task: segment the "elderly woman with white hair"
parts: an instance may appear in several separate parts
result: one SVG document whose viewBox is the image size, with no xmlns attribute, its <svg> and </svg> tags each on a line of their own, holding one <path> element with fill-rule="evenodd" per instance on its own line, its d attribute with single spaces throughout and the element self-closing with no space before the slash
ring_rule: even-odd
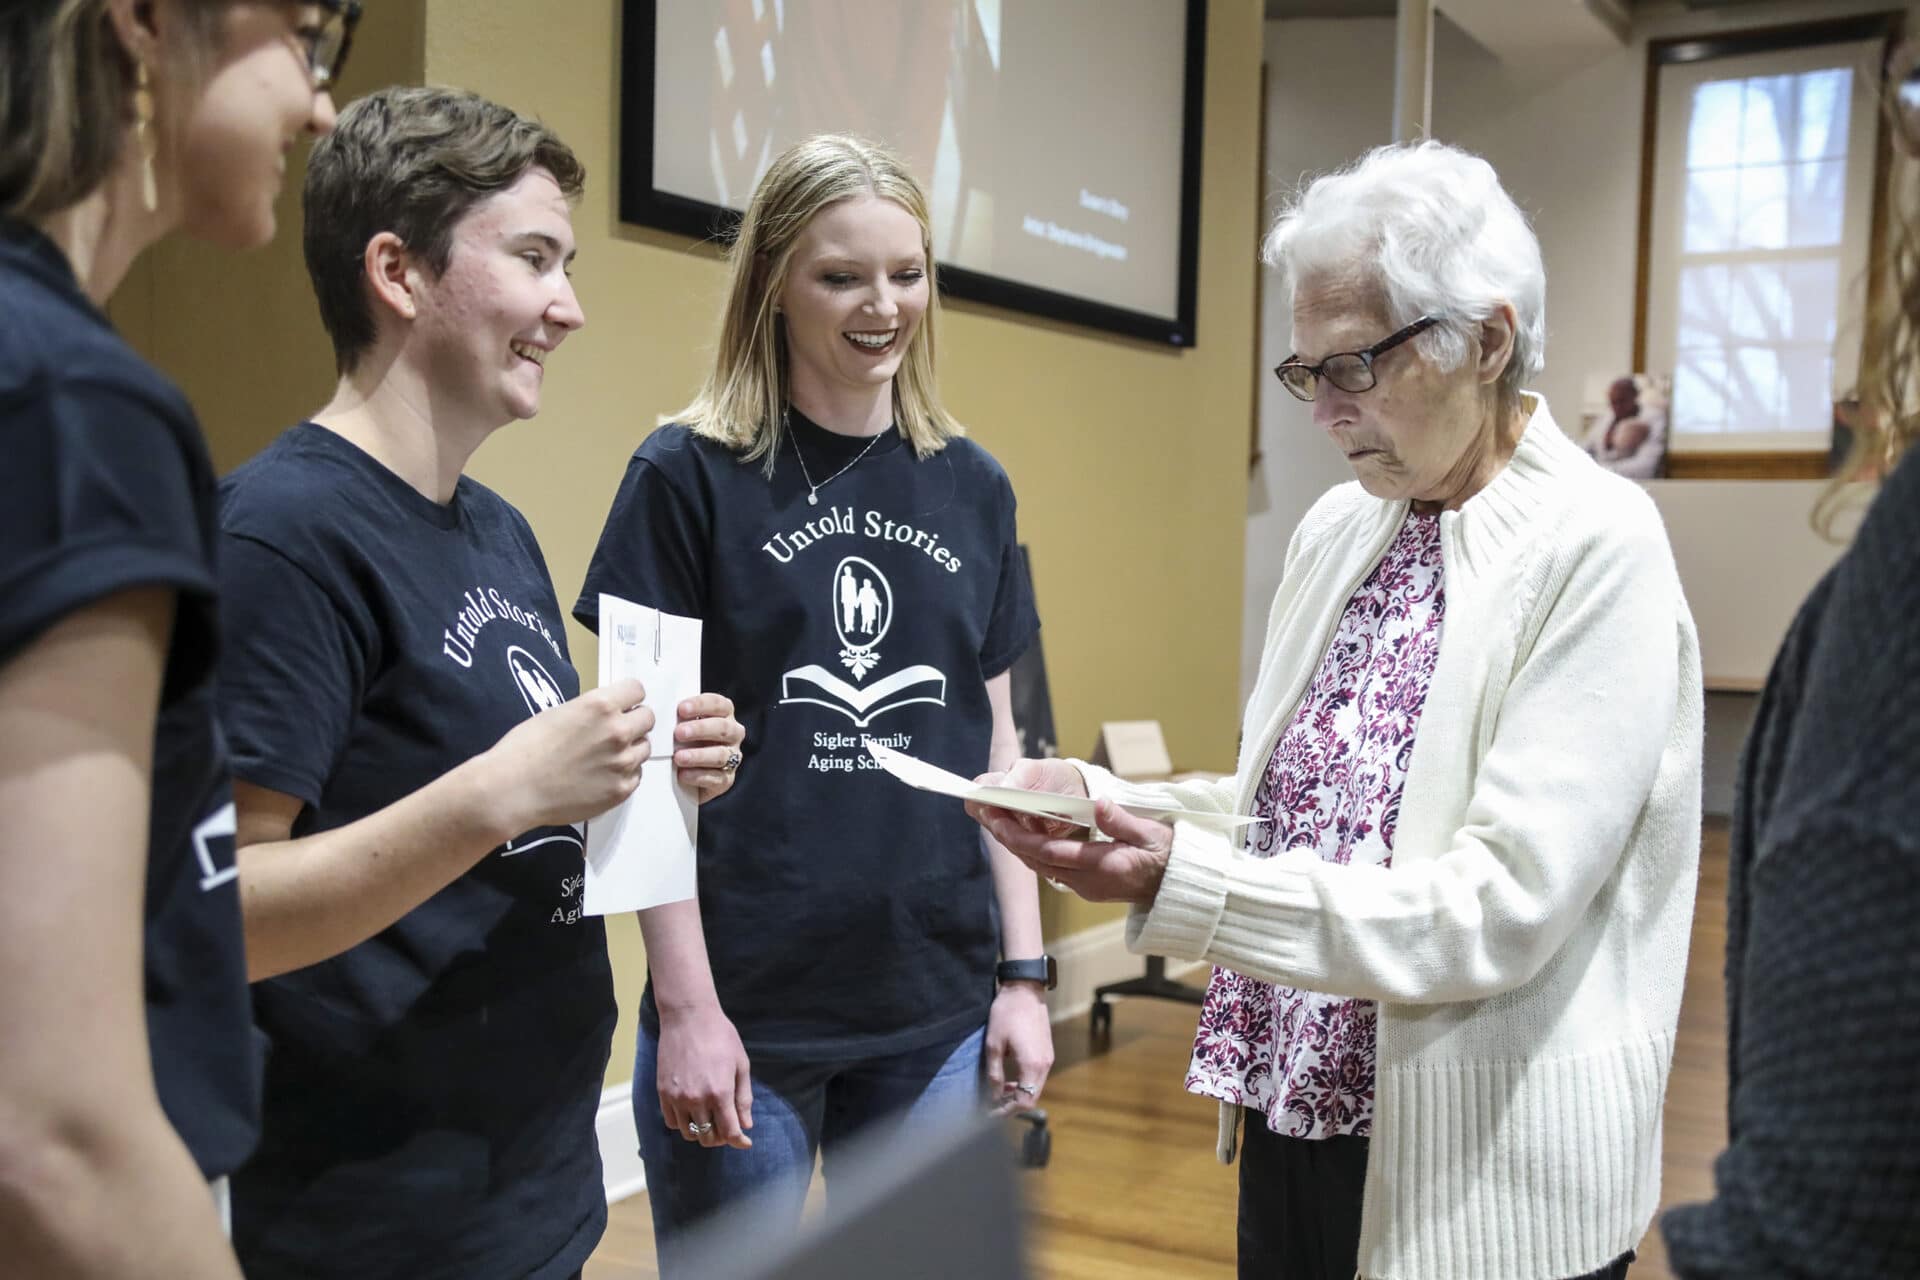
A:
<svg viewBox="0 0 1920 1280">
<path fill-rule="evenodd" d="M 1658 1204 L 1660 1115 L 1680 1004 L 1698 854 L 1702 694 L 1696 637 L 1661 522 L 1644 492 L 1593 464 L 1523 385 L 1542 368 L 1544 274 L 1536 237 L 1485 161 L 1433 142 L 1382 148 L 1306 189 L 1270 232 L 1265 255 L 1291 288 L 1295 352 L 1275 372 L 1356 474 L 1316 503 L 1292 535 L 1231 780 L 1130 787 L 1082 762 L 1020 761 L 1004 782 L 1095 798 L 1100 837 L 993 808 L 974 815 L 1023 861 L 1087 898 L 1131 902 L 1127 940 L 1136 951 L 1214 962 L 1186 1087 L 1222 1102 L 1221 1156 L 1230 1161 L 1244 1115 L 1239 1210 L 1240 1276 L 1538 1280 L 1622 1276 Z M 1131 816 L 1112 797 L 1140 793 L 1182 809 L 1261 817 L 1252 827 Z"/>
</svg>

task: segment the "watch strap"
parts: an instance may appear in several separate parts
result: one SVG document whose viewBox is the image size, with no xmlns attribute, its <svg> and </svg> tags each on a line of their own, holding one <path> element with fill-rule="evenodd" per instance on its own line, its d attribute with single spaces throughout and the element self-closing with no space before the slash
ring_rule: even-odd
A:
<svg viewBox="0 0 1920 1280">
<path fill-rule="evenodd" d="M 995 976 L 998 982 L 1019 981 L 1030 981 L 1042 983 L 1047 990 L 1053 990 L 1057 984 L 1057 967 L 1053 957 L 1048 954 L 1032 959 L 1002 960 L 997 964 Z"/>
</svg>

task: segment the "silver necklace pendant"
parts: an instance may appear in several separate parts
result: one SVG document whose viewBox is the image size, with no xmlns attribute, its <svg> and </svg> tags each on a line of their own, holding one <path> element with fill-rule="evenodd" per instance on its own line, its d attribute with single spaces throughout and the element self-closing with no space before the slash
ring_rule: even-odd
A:
<svg viewBox="0 0 1920 1280">
<path fill-rule="evenodd" d="M 818 506 L 817 490 L 844 474 L 864 458 L 887 432 L 874 435 L 854 458 L 817 485 L 813 483 L 796 435 L 792 432 L 790 420 L 783 410 L 782 424 L 792 442 L 796 458 L 800 465 L 804 481 L 809 489 L 807 501 L 810 506 Z"/>
</svg>

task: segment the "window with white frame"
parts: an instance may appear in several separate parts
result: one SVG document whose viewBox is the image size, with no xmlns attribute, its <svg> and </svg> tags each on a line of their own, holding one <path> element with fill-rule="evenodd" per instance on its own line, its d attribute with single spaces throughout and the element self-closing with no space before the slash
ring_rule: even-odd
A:
<svg viewBox="0 0 1920 1280">
<path fill-rule="evenodd" d="M 1650 69 L 1658 78 L 1645 322 L 1645 370 L 1671 376 L 1670 431 L 1674 451 L 1799 450 L 1827 448 L 1835 398 L 1851 391 L 1858 369 L 1873 211 L 1878 127 L 1875 78 L 1884 43 L 1876 38 L 1668 62 Z"/>
</svg>

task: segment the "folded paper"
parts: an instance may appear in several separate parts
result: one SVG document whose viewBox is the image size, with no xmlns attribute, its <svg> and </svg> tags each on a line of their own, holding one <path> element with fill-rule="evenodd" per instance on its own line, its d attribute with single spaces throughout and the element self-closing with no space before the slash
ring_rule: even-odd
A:
<svg viewBox="0 0 1920 1280">
<path fill-rule="evenodd" d="M 656 722 L 649 739 L 650 753 L 635 791 L 620 805 L 588 822 L 583 910 L 593 916 L 636 910 L 694 898 L 696 891 L 697 800 L 679 781 L 672 761 L 678 704 L 700 692 L 701 620 L 668 614 L 604 593 L 599 596 L 599 682 L 602 687 L 627 677 L 639 678 L 645 690 L 644 704 L 655 710 Z"/>
<path fill-rule="evenodd" d="M 1007 810 L 1052 818 L 1090 828 L 1094 825 L 1095 800 L 1048 792 L 979 784 L 869 739 L 864 745 L 877 763 L 895 778 L 918 789 Z M 1167 821 L 1186 821 L 1228 829 L 1266 820 L 1249 816 L 1187 810 L 1154 802 L 1131 789 L 1107 797 L 1134 816 Z"/>
</svg>

